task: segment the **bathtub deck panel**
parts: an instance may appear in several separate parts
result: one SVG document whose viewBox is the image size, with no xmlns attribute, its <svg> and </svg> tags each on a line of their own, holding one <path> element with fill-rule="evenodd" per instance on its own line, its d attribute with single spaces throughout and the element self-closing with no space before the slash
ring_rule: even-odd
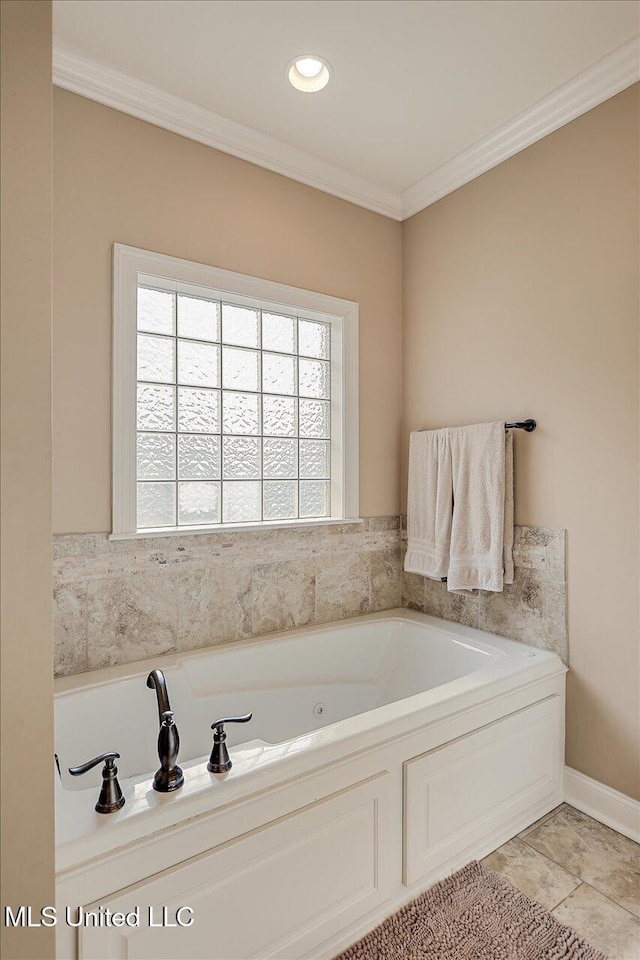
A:
<svg viewBox="0 0 640 960">
<path fill-rule="evenodd" d="M 455 859 L 479 835 L 489 832 L 501 823 L 508 822 L 521 812 L 559 789 L 562 758 L 558 756 L 556 729 L 560 719 L 561 698 L 554 696 L 404 764 L 405 814 L 404 845 L 404 884 L 409 885 L 430 874 L 442 864 Z"/>
<path fill-rule="evenodd" d="M 107 901 L 89 905 L 88 910 L 100 906 L 125 913 L 133 911 L 141 904 L 151 905 L 155 918 L 161 918 L 165 907 L 172 920 L 186 904 L 193 912 L 193 922 L 189 927 L 151 928 L 145 923 L 135 928 L 91 928 L 79 930 L 79 957 L 83 960 L 98 960 L 105 957 L 125 957 L 129 960 L 173 960 L 180 955 L 195 960 L 257 960 L 299 956 L 316 943 L 318 930 L 336 931 L 387 899 L 391 888 L 390 856 L 393 840 L 390 813 L 389 774 L 383 774 L 209 852 Z M 189 921 L 191 915 L 183 911 L 180 919 Z"/>
<path fill-rule="evenodd" d="M 56 777 L 57 909 L 83 905 L 193 907 L 197 914 L 193 928 L 148 929 L 57 928 L 57 960 L 175 958 L 329 958 L 431 884 L 473 858 L 484 856 L 562 800 L 565 668 L 555 655 L 412 611 L 395 610 L 210 650 L 165 656 L 56 683 L 56 748 L 64 767 L 110 748 L 119 749 L 125 805 L 118 813 L 102 817 L 93 811 L 98 786 Z M 159 795 L 151 789 L 158 710 L 144 682 L 151 667 L 163 668 L 184 746 L 180 756 L 186 784 L 174 795 Z M 233 769 L 225 776 L 206 771 L 213 718 L 255 710 L 255 720 L 229 738 Z M 114 726 L 104 705 L 119 703 Z M 235 921 L 217 933 L 222 913 Z"/>
</svg>

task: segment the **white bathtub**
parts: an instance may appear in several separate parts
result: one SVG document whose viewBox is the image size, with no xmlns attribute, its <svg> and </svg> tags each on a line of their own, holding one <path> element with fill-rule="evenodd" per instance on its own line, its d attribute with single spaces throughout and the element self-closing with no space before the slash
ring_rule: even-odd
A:
<svg viewBox="0 0 640 960">
<path fill-rule="evenodd" d="M 319 956 L 348 941 L 362 918 L 403 899 L 456 860 L 521 827 L 561 799 L 565 667 L 555 655 L 410 611 L 397 610 L 250 641 L 113 668 L 56 681 L 56 749 L 63 775 L 57 782 L 57 864 L 60 898 L 74 905 L 116 895 L 131 882 L 150 882 L 155 875 L 212 852 L 257 830 L 341 795 L 367 796 L 368 784 L 380 782 L 381 794 L 375 793 L 375 836 L 368 837 L 369 820 L 358 843 L 377 859 L 374 895 L 355 898 L 361 909 L 348 910 L 335 927 L 335 904 L 321 923 L 315 911 L 304 929 L 285 938 L 278 928 L 267 944 L 227 940 L 217 948 L 190 939 L 188 957 Z M 163 669 L 181 740 L 180 763 L 185 773 L 185 786 L 173 795 L 159 795 L 150 786 L 157 760 L 158 717 L 155 692 L 146 687 L 146 676 L 153 666 Z M 94 813 L 101 768 L 82 778 L 72 779 L 65 770 L 109 749 L 120 752 L 119 777 L 127 803 L 118 813 L 105 816 Z M 253 712 L 250 724 L 227 727 L 233 769 L 226 776 L 214 776 L 207 771 L 213 720 Z M 62 936 L 62 956 L 101 956 L 121 948 L 102 931 L 84 931 L 73 949 Z M 320 868 L 307 854 L 284 871 Z M 425 803 L 429 809 L 431 837 L 421 832 Z M 111 879 L 104 862 L 122 861 Z M 317 850 L 320 860 L 331 845 L 327 836 Z M 433 849 L 438 828 L 444 857 Z M 338 812 L 327 817 L 323 825 L 342 821 Z M 166 946 L 168 957 L 185 940 Z M 257 870 L 257 897 L 265 879 Z M 380 824 L 380 813 L 387 807 L 387 825 Z M 319 900 L 310 878 L 309 897 Z M 164 943 L 151 951 L 163 957 Z M 366 799 L 353 809 L 368 809 Z M 360 874 L 352 882 L 360 890 Z"/>
</svg>

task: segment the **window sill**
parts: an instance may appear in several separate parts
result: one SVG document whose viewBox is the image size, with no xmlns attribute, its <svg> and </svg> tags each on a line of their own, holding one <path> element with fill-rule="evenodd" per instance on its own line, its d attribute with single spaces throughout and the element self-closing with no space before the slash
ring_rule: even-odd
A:
<svg viewBox="0 0 640 960">
<path fill-rule="evenodd" d="M 276 529 L 301 529 L 337 525 L 359 525 L 365 522 L 360 518 L 324 518 L 319 519 L 280 521 L 268 521 L 249 523 L 230 523 L 206 526 L 189 526 L 165 528 L 157 528 L 138 531 L 131 533 L 113 533 L 109 535 L 109 540 L 119 540 L 161 538 L 175 536 L 187 536 L 203 534 L 266 531 Z"/>
</svg>

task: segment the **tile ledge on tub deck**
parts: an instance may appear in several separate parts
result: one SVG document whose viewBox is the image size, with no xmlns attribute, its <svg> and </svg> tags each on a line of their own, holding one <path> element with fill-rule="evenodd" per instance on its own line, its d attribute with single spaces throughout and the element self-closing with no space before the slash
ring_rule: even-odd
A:
<svg viewBox="0 0 640 960">
<path fill-rule="evenodd" d="M 185 536 L 218 533 L 223 533 L 265 531 L 276 529 L 304 529 L 336 525 L 360 525 L 365 523 L 365 518 L 329 518 L 323 519 L 268 521 L 249 523 L 221 524 L 196 527 L 181 527 L 161 528 L 137 531 L 133 533 L 113 533 L 107 534 L 107 538 L 112 541 L 145 539 L 169 537 L 178 535 Z"/>
</svg>

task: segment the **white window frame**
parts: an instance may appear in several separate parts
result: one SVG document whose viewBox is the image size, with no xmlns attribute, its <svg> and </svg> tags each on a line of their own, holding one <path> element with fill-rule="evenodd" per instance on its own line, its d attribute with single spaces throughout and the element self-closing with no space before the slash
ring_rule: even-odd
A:
<svg viewBox="0 0 640 960">
<path fill-rule="evenodd" d="M 175 535 L 188 536 L 196 533 L 286 527 L 305 527 L 339 523 L 359 522 L 358 359 L 358 303 L 310 291 L 116 243 L 113 248 L 113 366 L 112 389 L 113 440 L 112 539 Z M 138 281 L 149 282 L 151 276 L 156 285 L 178 290 L 180 283 L 204 287 L 226 298 L 281 312 L 295 312 L 299 317 L 330 322 L 331 328 L 331 516 L 327 518 L 230 523 L 202 526 L 182 526 L 137 530 L 136 512 L 137 293 Z"/>
</svg>

